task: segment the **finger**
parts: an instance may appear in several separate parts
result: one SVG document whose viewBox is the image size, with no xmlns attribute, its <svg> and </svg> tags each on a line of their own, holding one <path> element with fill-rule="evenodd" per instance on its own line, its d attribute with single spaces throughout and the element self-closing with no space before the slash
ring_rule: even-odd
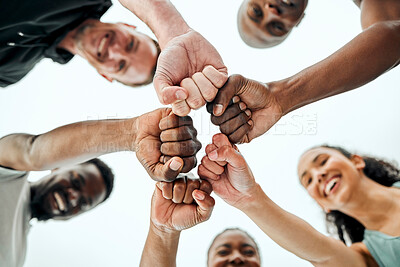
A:
<svg viewBox="0 0 400 267">
<path fill-rule="evenodd" d="M 190 157 L 186 157 L 180 158 L 183 160 L 184 164 L 183 168 L 181 170 L 182 173 L 186 173 L 190 171 L 194 168 L 196 167 L 197 163 L 197 158 L 194 156 Z M 160 158 L 160 162 L 163 163 L 165 163 L 173 157 L 169 156 L 162 155 Z"/>
<path fill-rule="evenodd" d="M 173 183 L 171 182 L 158 182 L 157 184 L 158 188 L 162 191 L 162 194 L 165 199 L 172 199 L 172 195 Z"/>
<path fill-rule="evenodd" d="M 215 98 L 214 103 L 213 109 L 213 113 L 215 116 L 219 116 L 223 114 L 226 108 L 228 107 L 229 103 L 236 93 L 240 88 L 236 88 L 240 86 L 241 85 L 236 83 L 237 79 L 235 77 L 237 76 L 231 76 L 221 89 L 219 89 L 218 93 Z"/>
<path fill-rule="evenodd" d="M 164 83 L 158 79 L 161 79 L 156 77 L 154 80 L 154 84 L 160 102 L 164 105 L 168 105 L 180 101 L 187 99 L 188 95 L 189 95 L 187 91 L 183 88 L 178 86 L 173 86 L 172 84 L 168 84 Z M 157 89 L 157 85 L 158 87 L 160 89 Z"/>
<path fill-rule="evenodd" d="M 221 175 L 224 171 L 226 169 L 222 166 L 221 166 L 215 162 L 210 160 L 208 157 L 209 156 L 204 156 L 201 161 L 201 165 L 202 165 L 207 169 L 213 173 L 217 175 Z"/>
<path fill-rule="evenodd" d="M 179 127 L 165 130 L 163 130 L 160 135 L 160 138 L 162 142 L 172 142 L 183 141 L 192 139 L 196 138 L 197 134 L 197 133 L 196 129 L 192 126 L 183 126 Z"/>
<path fill-rule="evenodd" d="M 205 101 L 210 102 L 214 99 L 218 91 L 218 88 L 217 88 L 205 77 L 203 73 L 199 72 L 196 73 L 191 76 L 197 87 L 199 89 L 202 96 L 205 100 Z"/>
<path fill-rule="evenodd" d="M 214 125 L 220 125 L 234 118 L 240 114 L 240 113 L 244 113 L 247 107 L 245 103 L 241 102 L 239 102 L 228 107 L 225 111 L 221 116 L 217 116 L 211 115 L 211 120 Z"/>
<path fill-rule="evenodd" d="M 190 116 L 186 116 L 180 117 L 174 114 L 171 114 L 161 119 L 159 123 L 159 127 L 161 131 L 168 130 L 166 129 L 171 129 L 183 126 L 191 126 L 193 125 L 193 121 Z"/>
<path fill-rule="evenodd" d="M 186 102 L 191 109 L 197 109 L 203 106 L 206 102 L 200 92 L 200 90 L 197 86 L 195 82 L 190 78 L 186 78 L 181 82 L 181 86 L 186 89 L 188 93 L 188 97 L 186 100 Z"/>
<path fill-rule="evenodd" d="M 160 163 L 158 163 L 155 165 L 150 173 L 152 178 L 158 181 L 173 181 L 177 176 L 180 172 L 183 166 L 183 161 L 181 158 L 177 157 L 173 157 L 168 161 L 164 164 Z"/>
<path fill-rule="evenodd" d="M 243 157 L 240 153 L 240 152 L 236 150 L 230 145 L 228 146 L 223 146 L 211 152 L 208 156 L 210 160 L 215 161 L 215 160 L 224 161 L 228 162 L 232 167 L 237 168 L 243 168 L 247 165 Z"/>
<path fill-rule="evenodd" d="M 201 180 L 200 185 L 199 191 L 200 190 L 206 192 L 207 194 L 211 194 L 211 193 L 213 190 L 212 186 L 209 182 L 205 180 Z"/>
<path fill-rule="evenodd" d="M 228 136 L 228 140 L 229 139 L 231 143 L 247 143 L 250 141 L 247 134 L 249 133 L 252 127 L 252 121 L 250 120 L 246 123 L 245 123 L 240 127 Z"/>
<path fill-rule="evenodd" d="M 212 151 L 218 148 L 213 144 L 210 144 L 206 146 L 205 151 L 207 155 Z M 222 162 L 216 161 L 217 164 L 221 166 L 225 166 L 226 164 L 226 162 Z"/>
<path fill-rule="evenodd" d="M 197 207 L 197 211 L 200 216 L 201 221 L 203 221 L 208 220 L 211 215 L 213 208 L 215 204 L 215 200 L 211 196 L 200 190 L 195 190 L 193 193 L 193 197 L 195 200 L 198 206 Z"/>
<path fill-rule="evenodd" d="M 248 124 L 247 123 L 250 118 L 244 111 L 237 116 L 226 122 L 220 125 L 220 131 L 226 135 L 229 135 L 234 132 L 238 129 L 244 124 Z"/>
<path fill-rule="evenodd" d="M 180 116 L 187 116 L 190 112 L 191 110 L 187 103 L 183 100 L 184 101 L 178 101 L 172 104 L 172 112 L 177 115 Z"/>
<path fill-rule="evenodd" d="M 183 203 L 187 204 L 191 204 L 193 202 L 193 198 L 192 194 L 195 189 L 199 189 L 200 187 L 200 180 L 198 179 L 194 180 L 190 179 L 187 179 L 186 186 L 186 190 L 185 195 L 183 201 Z"/>
<path fill-rule="evenodd" d="M 226 146 L 232 146 L 228 138 L 225 134 L 219 133 L 220 134 L 216 134 L 212 137 L 212 141 L 215 146 L 219 148 L 219 147 Z"/>
<path fill-rule="evenodd" d="M 170 156 L 174 156 L 185 157 L 194 156 L 201 148 L 201 143 L 196 139 L 191 139 L 193 140 L 189 140 L 177 142 L 172 142 L 162 143 L 160 148 L 160 152 L 165 155 Z"/>
<path fill-rule="evenodd" d="M 198 174 L 201 179 L 209 179 L 215 181 L 219 179 L 220 178 L 219 175 L 216 174 L 210 171 L 205 167 L 203 165 L 199 165 L 198 170 Z"/>
<path fill-rule="evenodd" d="M 175 203 L 182 203 L 185 195 L 186 188 L 186 184 L 185 179 L 181 178 L 177 179 L 173 182 L 173 194 L 172 201 Z"/>
<path fill-rule="evenodd" d="M 228 79 L 228 77 L 226 73 L 223 73 L 214 68 L 213 66 L 209 65 L 204 68 L 202 72 L 204 75 L 216 88 L 220 88 L 225 84 Z"/>
</svg>

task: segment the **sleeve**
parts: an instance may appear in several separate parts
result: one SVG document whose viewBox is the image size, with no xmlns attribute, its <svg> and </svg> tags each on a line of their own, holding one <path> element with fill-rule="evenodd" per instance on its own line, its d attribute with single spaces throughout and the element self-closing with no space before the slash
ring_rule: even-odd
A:
<svg viewBox="0 0 400 267">
<path fill-rule="evenodd" d="M 10 181 L 11 180 L 24 178 L 24 177 L 28 176 L 29 172 L 23 171 L 14 170 L 3 167 L 0 166 L 0 182 Z"/>
</svg>

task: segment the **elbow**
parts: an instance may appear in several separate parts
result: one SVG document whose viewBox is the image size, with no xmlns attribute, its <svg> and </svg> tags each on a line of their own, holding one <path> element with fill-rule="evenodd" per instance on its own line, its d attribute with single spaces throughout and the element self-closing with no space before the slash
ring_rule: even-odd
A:
<svg viewBox="0 0 400 267">
<path fill-rule="evenodd" d="M 30 137 L 27 141 L 26 151 L 24 161 L 25 169 L 28 171 L 40 171 L 45 170 L 44 165 L 41 161 L 40 159 L 40 155 L 38 155 L 37 150 L 35 146 L 35 143 L 36 139 L 41 135 L 35 135 Z"/>
</svg>

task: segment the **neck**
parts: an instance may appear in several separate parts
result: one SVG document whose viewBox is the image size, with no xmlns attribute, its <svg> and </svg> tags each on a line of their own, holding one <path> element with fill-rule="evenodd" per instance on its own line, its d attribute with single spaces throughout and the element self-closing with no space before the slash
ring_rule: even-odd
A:
<svg viewBox="0 0 400 267">
<path fill-rule="evenodd" d="M 383 186 L 377 183 L 365 176 L 360 180 L 360 184 L 355 191 L 352 192 L 351 198 L 347 205 L 340 211 L 356 219 L 364 225 L 367 229 L 379 231 L 392 220 L 392 215 L 398 210 L 400 209 L 399 202 L 400 195 L 397 189 L 389 187 Z"/>
</svg>

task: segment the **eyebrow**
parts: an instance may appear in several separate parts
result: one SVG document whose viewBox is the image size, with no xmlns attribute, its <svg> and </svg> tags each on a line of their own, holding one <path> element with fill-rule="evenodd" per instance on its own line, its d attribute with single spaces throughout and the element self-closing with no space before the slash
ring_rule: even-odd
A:
<svg viewBox="0 0 400 267">
<path fill-rule="evenodd" d="M 221 247 L 225 247 L 230 249 L 231 247 L 232 249 L 232 246 L 228 244 L 223 244 L 219 246 L 215 249 L 217 249 Z"/>
<path fill-rule="evenodd" d="M 242 248 L 246 247 L 250 247 L 254 249 L 255 249 L 254 246 L 250 245 L 251 244 L 244 243 L 243 245 L 242 243 L 240 247 Z"/>
<path fill-rule="evenodd" d="M 322 154 L 318 154 L 312 161 L 312 163 L 315 163 Z M 301 176 L 300 180 L 302 181 L 304 176 L 307 174 L 307 171 L 304 171 Z"/>
</svg>

